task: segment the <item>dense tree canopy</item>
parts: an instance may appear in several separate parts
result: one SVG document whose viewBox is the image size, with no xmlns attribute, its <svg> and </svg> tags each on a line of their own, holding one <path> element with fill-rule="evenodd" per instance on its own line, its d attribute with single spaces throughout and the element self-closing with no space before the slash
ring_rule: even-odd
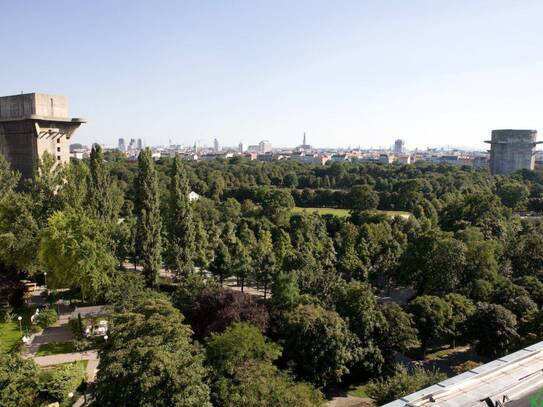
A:
<svg viewBox="0 0 543 407">
<path fill-rule="evenodd" d="M 543 337 L 540 327 L 543 316 L 543 171 L 539 169 L 494 178 L 486 170 L 418 162 L 412 165 L 335 162 L 322 166 L 284 160 L 265 162 L 235 159 L 194 162 L 181 160 L 181 156 L 157 158 L 144 149 L 136 162 L 95 146 L 89 159 L 62 165 L 46 153 L 41 157 L 32 179 L 22 181 L 0 157 L 0 272 L 15 281 L 22 278 L 43 279 L 42 272 L 47 271 L 48 287 L 71 288 L 90 302 L 107 302 L 114 311 L 110 340 L 104 350 L 98 389 L 101 402 L 107 405 L 199 405 L 256 406 L 289 405 L 310 406 L 322 403 L 321 394 L 301 379 L 323 388 L 390 375 L 398 351 L 415 358 L 422 353 L 456 345 L 471 345 L 483 359 L 508 353 Z M 390 398 L 439 377 L 423 371 L 416 381 L 400 372 L 374 383 Z M 194 202 L 188 199 L 190 190 L 200 194 Z"/>
<path fill-rule="evenodd" d="M 143 302 L 132 311 L 116 315 L 112 325 L 107 344 L 100 353 L 100 361 L 97 379 L 97 397 L 101 405 L 126 406 L 134 405 L 143 406 L 210 406 L 209 397 L 209 389 L 204 380 L 206 373 L 203 363 L 204 357 L 199 347 L 192 342 L 190 328 L 184 324 L 182 315 L 166 301 L 161 300 Z"/>
</svg>

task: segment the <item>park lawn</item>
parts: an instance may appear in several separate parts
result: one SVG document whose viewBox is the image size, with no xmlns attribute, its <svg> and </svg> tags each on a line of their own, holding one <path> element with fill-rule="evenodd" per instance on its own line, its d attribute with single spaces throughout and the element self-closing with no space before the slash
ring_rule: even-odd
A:
<svg viewBox="0 0 543 407">
<path fill-rule="evenodd" d="M 294 207 L 293 210 L 294 213 L 301 213 L 303 212 L 312 213 L 316 212 L 321 215 L 333 215 L 339 217 L 346 217 L 350 215 L 350 210 L 346 209 L 334 208 L 310 208 Z M 384 214 L 390 217 L 395 217 L 397 216 L 405 218 L 408 218 L 412 215 L 408 212 L 404 211 L 376 210 L 376 212 Z"/>
<path fill-rule="evenodd" d="M 9 321 L 11 322 L 0 323 L 0 353 L 3 354 L 8 352 L 16 346 L 21 339 L 18 323 L 14 321 Z"/>
<path fill-rule="evenodd" d="M 349 212 L 351 212 L 347 209 L 329 208 L 310 208 L 294 207 L 293 210 L 294 213 L 300 213 L 304 212 L 311 213 L 317 212 L 320 215 L 333 215 L 339 217 L 345 217 L 349 216 Z"/>
<path fill-rule="evenodd" d="M 73 342 L 57 342 L 53 343 L 41 344 L 35 356 L 46 356 L 59 354 L 70 353 L 74 352 Z"/>
</svg>

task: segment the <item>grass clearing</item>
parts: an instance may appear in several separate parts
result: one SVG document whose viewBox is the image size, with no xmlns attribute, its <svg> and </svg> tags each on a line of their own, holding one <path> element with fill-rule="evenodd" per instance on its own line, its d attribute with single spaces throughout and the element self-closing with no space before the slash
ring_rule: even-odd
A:
<svg viewBox="0 0 543 407">
<path fill-rule="evenodd" d="M 18 323 L 14 321 L 9 321 L 11 322 L 0 323 L 0 353 L 7 353 L 17 345 L 21 339 Z"/>
<path fill-rule="evenodd" d="M 10 351 L 21 342 L 22 337 L 20 330 L 19 322 L 17 319 L 18 316 L 22 316 L 21 325 L 23 335 L 32 333 L 42 329 L 30 323 L 30 316 L 35 312 L 35 307 L 30 308 L 26 307 L 22 307 L 13 311 L 12 317 L 11 321 L 0 323 L 0 353 L 6 353 Z"/>
<path fill-rule="evenodd" d="M 350 396 L 364 398 L 369 398 L 368 394 L 366 392 L 366 388 L 367 382 L 366 384 L 356 385 L 351 385 L 347 390 L 347 394 Z"/>
<path fill-rule="evenodd" d="M 308 208 L 294 207 L 293 210 L 294 213 L 304 213 L 302 212 L 311 213 L 317 213 L 320 215 L 333 215 L 339 217 L 345 217 L 349 216 L 349 210 L 345 209 L 331 208 Z"/>
<path fill-rule="evenodd" d="M 46 356 L 59 354 L 70 353 L 74 352 L 73 342 L 57 342 L 53 343 L 41 344 L 35 356 Z"/>
<path fill-rule="evenodd" d="M 320 215 L 331 215 L 339 217 L 346 217 L 350 215 L 350 210 L 346 209 L 336 208 L 328 208 L 326 207 L 322 208 L 312 207 L 310 208 L 294 207 L 293 210 L 294 213 L 317 213 Z M 408 212 L 404 211 L 394 211 L 380 210 L 376 210 L 376 212 L 386 215 L 390 217 L 397 217 L 408 218 L 412 215 Z"/>
</svg>

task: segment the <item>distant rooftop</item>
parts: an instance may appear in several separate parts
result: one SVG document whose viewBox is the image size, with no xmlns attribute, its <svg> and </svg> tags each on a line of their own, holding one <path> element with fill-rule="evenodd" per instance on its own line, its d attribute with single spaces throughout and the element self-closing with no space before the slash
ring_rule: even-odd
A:
<svg viewBox="0 0 543 407">
<path fill-rule="evenodd" d="M 382 407 L 416 407 L 420 406 L 429 407 L 463 407 L 496 406 L 513 407 L 529 405 L 529 399 L 543 387 L 543 341 L 456 376 L 387 404 Z"/>
</svg>

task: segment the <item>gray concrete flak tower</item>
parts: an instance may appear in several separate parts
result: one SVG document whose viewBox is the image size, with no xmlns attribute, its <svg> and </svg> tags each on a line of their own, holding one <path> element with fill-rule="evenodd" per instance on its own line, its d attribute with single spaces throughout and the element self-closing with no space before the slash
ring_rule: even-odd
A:
<svg viewBox="0 0 543 407">
<path fill-rule="evenodd" d="M 38 161 L 45 151 L 54 156 L 59 163 L 65 163 L 69 161 L 69 141 L 74 132 L 85 120 L 78 118 L 68 118 L 67 97 L 35 93 L 0 97 L 0 153 L 5 156 L 11 164 L 12 168 L 20 172 L 23 178 L 31 177 Z"/>
<path fill-rule="evenodd" d="M 533 170 L 535 165 L 535 146 L 541 142 L 536 142 L 537 134 L 537 130 L 521 130 L 506 129 L 502 130 L 493 130 L 491 136 L 491 140 L 485 142 L 491 144 L 490 155 L 490 170 L 493 175 L 507 175 L 521 169 L 526 169 Z"/>
</svg>

